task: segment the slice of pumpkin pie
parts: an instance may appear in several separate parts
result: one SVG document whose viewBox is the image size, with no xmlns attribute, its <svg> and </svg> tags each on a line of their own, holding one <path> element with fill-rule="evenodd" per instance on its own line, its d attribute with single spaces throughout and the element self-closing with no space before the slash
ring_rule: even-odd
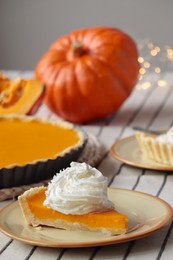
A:
<svg viewBox="0 0 173 260">
<path fill-rule="evenodd" d="M 40 187 L 32 188 L 19 197 L 19 203 L 26 221 L 30 225 L 34 227 L 42 225 L 69 230 L 73 230 L 77 231 L 81 230 L 94 231 L 98 231 L 103 233 L 115 235 L 119 234 L 123 234 L 127 231 L 128 217 L 116 211 L 112 202 L 107 199 L 107 178 L 103 176 L 101 172 L 85 163 L 80 163 L 72 162 L 71 166 L 62 171 L 54 177 L 47 187 Z"/>
<path fill-rule="evenodd" d="M 167 132 L 160 135 L 155 135 L 146 133 L 138 132 L 136 134 L 136 138 L 139 144 L 141 150 L 146 158 L 150 159 L 159 163 L 169 165 L 173 165 L 173 126 L 172 128 L 167 131 Z"/>
</svg>

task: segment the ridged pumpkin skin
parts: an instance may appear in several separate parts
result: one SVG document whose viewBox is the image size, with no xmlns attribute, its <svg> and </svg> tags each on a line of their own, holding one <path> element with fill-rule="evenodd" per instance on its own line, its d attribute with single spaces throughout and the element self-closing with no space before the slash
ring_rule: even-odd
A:
<svg viewBox="0 0 173 260">
<path fill-rule="evenodd" d="M 126 34 L 118 29 L 106 27 L 97 27 L 95 28 L 83 29 L 75 31 L 58 39 L 50 48 L 46 54 L 42 58 L 35 69 L 36 78 L 40 80 L 46 85 L 47 89 L 45 97 L 45 101 L 48 107 L 55 113 L 66 120 L 76 123 L 85 123 L 92 120 L 105 117 L 118 109 L 120 106 L 130 94 L 137 81 L 139 69 L 137 48 L 135 42 Z"/>
</svg>

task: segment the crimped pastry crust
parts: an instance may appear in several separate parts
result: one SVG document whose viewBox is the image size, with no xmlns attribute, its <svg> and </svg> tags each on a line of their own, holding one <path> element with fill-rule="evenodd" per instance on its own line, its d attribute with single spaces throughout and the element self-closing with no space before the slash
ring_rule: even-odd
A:
<svg viewBox="0 0 173 260">
<path fill-rule="evenodd" d="M 136 138 L 144 155 L 148 158 L 155 161 L 160 163 L 169 165 L 173 165 L 173 145 L 160 142 L 156 141 L 156 135 L 152 135 L 140 132 L 137 132 L 136 134 Z"/>
</svg>

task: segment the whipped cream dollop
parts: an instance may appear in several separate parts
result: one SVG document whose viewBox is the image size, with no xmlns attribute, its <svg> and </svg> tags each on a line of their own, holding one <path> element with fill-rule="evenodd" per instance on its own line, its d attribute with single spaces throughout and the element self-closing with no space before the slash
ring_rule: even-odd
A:
<svg viewBox="0 0 173 260">
<path fill-rule="evenodd" d="M 158 142 L 170 144 L 173 144 L 173 127 L 171 128 L 170 129 L 167 133 L 160 135 L 156 137 L 156 141 Z"/>
<path fill-rule="evenodd" d="M 80 215 L 92 212 L 104 211 L 110 209 L 114 207 L 112 202 L 108 200 L 107 193 L 107 177 L 103 176 L 101 172 L 87 164 L 83 163 L 72 162 L 69 167 L 54 176 L 52 180 L 49 184 L 46 193 L 46 199 L 44 202 L 45 206 L 66 214 L 76 214 Z"/>
</svg>

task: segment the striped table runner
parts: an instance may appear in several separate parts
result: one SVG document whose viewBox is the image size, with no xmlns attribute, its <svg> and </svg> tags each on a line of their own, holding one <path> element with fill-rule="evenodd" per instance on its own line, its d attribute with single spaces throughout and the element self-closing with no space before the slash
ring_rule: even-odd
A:
<svg viewBox="0 0 173 260">
<path fill-rule="evenodd" d="M 142 169 L 131 167 L 112 158 L 109 152 L 109 150 L 114 141 L 135 133 L 133 126 L 139 126 L 148 129 L 165 129 L 170 128 L 173 124 L 173 83 L 173 73 L 166 73 L 158 76 L 166 83 L 159 87 L 157 79 L 154 75 L 150 74 L 147 80 L 151 82 L 151 87 L 145 88 L 144 84 L 138 84 L 128 100 L 123 105 L 118 111 L 105 120 L 101 120 L 87 125 L 83 125 L 84 130 L 96 136 L 105 146 L 105 151 L 98 164 L 98 168 L 109 180 L 109 187 L 130 189 L 148 193 L 163 199 L 169 203 L 173 208 L 173 173 L 164 171 L 155 171 Z M 43 259 L 57 259 L 68 260 L 85 259 L 89 260 L 94 259 L 118 259 L 128 260 L 132 259 L 149 260 L 169 260 L 173 259 L 173 222 L 167 226 L 154 234 L 138 240 L 121 244 L 112 245 L 100 247 L 78 248 L 47 248 L 28 245 L 11 239 L 3 234 L 0 234 L 0 259 L 23 259 L 29 259 L 34 260 Z M 37 115 L 49 118 L 57 121 L 57 117 L 50 112 L 44 105 L 38 111 Z M 23 72 L 9 71 L 5 73 L 14 78 L 18 75 L 28 78 L 32 76 L 32 72 Z M 11 201 L 5 201 L 0 203 L 1 208 Z"/>
</svg>

